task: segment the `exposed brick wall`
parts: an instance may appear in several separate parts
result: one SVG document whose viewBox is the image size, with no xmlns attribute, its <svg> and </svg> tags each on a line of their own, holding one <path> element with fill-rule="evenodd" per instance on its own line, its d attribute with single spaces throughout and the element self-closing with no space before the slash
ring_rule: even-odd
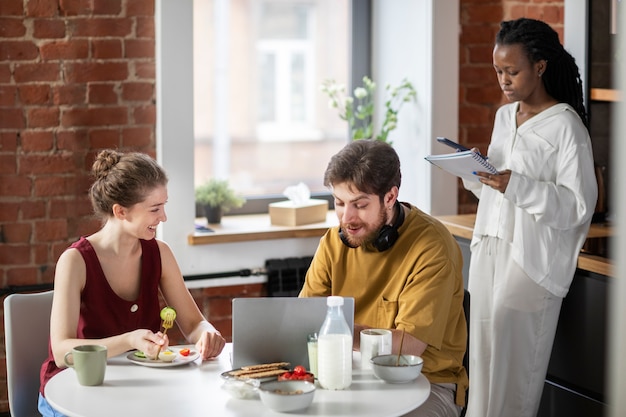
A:
<svg viewBox="0 0 626 417">
<path fill-rule="evenodd" d="M 85 194 L 91 182 L 89 171 L 95 154 L 104 147 L 155 153 L 155 119 L 154 0 L 0 0 L 0 286 L 52 283 L 55 260 L 69 244 L 80 236 L 94 232 L 100 226 L 91 216 L 91 207 Z M 498 22 L 503 18 L 526 16 L 539 17 L 562 28 L 563 10 L 562 1 L 461 0 L 461 44 L 459 141 L 484 148 L 488 142 L 495 109 L 502 101 L 491 67 L 491 49 Z M 214 289 L 192 290 L 194 297 L 204 312 L 218 328 L 230 330 L 230 300 L 236 296 L 256 296 L 265 294 L 264 285 Z M 5 360 L 0 360 L 0 412 L 8 412 Z M 475 211 L 475 204 L 466 191 L 459 189 L 460 213 Z M 0 357 L 4 357 L 4 340 L 2 339 Z"/>
<path fill-rule="evenodd" d="M 460 70 L 459 135 L 459 142 L 469 147 L 478 147 L 485 152 L 490 139 L 496 109 L 507 101 L 498 86 L 492 64 L 492 54 L 494 38 L 499 28 L 500 21 L 524 17 L 540 19 L 550 24 L 563 37 L 563 0 L 554 1 L 550 0 L 462 0 L 460 13 L 462 31 L 460 39 Z M 458 199 L 459 203 L 458 214 L 475 213 L 478 200 L 459 183 Z"/>
</svg>

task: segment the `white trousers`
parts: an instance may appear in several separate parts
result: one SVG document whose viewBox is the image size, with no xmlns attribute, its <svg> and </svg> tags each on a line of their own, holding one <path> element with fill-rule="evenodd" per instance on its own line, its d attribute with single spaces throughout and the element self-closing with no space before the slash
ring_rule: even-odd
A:
<svg viewBox="0 0 626 417">
<path fill-rule="evenodd" d="M 533 281 L 512 259 L 510 245 L 498 238 L 485 237 L 472 251 L 469 273 L 469 290 L 471 298 L 470 317 L 470 332 L 469 395 L 467 417 L 535 417 L 538 411 L 562 302 L 562 298 L 554 295 Z"/>
</svg>

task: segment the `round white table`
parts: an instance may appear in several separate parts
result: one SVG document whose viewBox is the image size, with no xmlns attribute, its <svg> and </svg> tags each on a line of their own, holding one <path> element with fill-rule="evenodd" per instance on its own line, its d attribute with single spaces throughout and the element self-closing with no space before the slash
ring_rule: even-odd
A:
<svg viewBox="0 0 626 417">
<path fill-rule="evenodd" d="M 46 398 L 53 407 L 71 417 L 101 417 L 140 415 L 159 417 L 185 416 L 189 417 L 213 415 L 223 417 L 284 417 L 284 414 L 274 412 L 263 405 L 258 397 L 250 399 L 236 399 L 222 388 L 223 380 L 220 374 L 231 369 L 230 355 L 232 344 L 228 344 L 218 359 L 204 362 L 198 360 L 178 367 L 154 368 L 137 365 L 128 360 L 125 354 L 108 360 L 104 384 L 93 387 L 79 385 L 73 368 L 67 369 L 54 376 L 47 384 L 45 390 Z M 318 388 L 311 406 L 305 410 L 289 413 L 290 416 L 332 416 L 397 417 L 414 410 L 426 400 L 430 392 L 430 384 L 423 375 L 413 382 L 405 384 L 388 384 L 378 379 L 368 370 L 360 370 L 360 354 L 354 351 L 353 364 L 353 381 L 349 390 L 331 391 Z"/>
</svg>

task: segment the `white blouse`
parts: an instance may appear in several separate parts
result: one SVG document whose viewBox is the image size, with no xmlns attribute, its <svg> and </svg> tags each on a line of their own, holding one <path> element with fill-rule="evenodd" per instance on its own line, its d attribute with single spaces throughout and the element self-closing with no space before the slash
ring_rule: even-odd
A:
<svg viewBox="0 0 626 417">
<path fill-rule="evenodd" d="M 567 104 L 559 103 L 541 112 L 517 127 L 516 116 L 519 104 L 513 103 L 503 106 L 497 111 L 488 155 L 490 163 L 500 171 L 508 169 L 512 171 L 509 183 L 504 194 L 480 183 L 464 181 L 464 185 L 480 199 L 478 207 L 471 248 L 485 236 L 494 236 L 510 242 L 514 259 L 533 280 L 557 296 L 564 297 L 567 293 L 575 271 L 579 252 L 585 240 L 597 200 L 597 188 L 591 142 L 588 132 L 575 110 Z"/>
</svg>

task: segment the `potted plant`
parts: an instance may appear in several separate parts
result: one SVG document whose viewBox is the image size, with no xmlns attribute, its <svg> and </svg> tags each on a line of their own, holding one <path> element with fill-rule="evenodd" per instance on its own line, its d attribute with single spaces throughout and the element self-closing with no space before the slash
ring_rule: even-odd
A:
<svg viewBox="0 0 626 417">
<path fill-rule="evenodd" d="M 229 185 L 227 180 L 221 180 L 213 178 L 196 187 L 195 192 L 195 196 L 196 202 L 204 208 L 208 223 L 216 224 L 221 222 L 222 214 L 232 209 L 241 207 L 246 202 L 245 198 L 238 196 L 235 192 Z"/>
</svg>

